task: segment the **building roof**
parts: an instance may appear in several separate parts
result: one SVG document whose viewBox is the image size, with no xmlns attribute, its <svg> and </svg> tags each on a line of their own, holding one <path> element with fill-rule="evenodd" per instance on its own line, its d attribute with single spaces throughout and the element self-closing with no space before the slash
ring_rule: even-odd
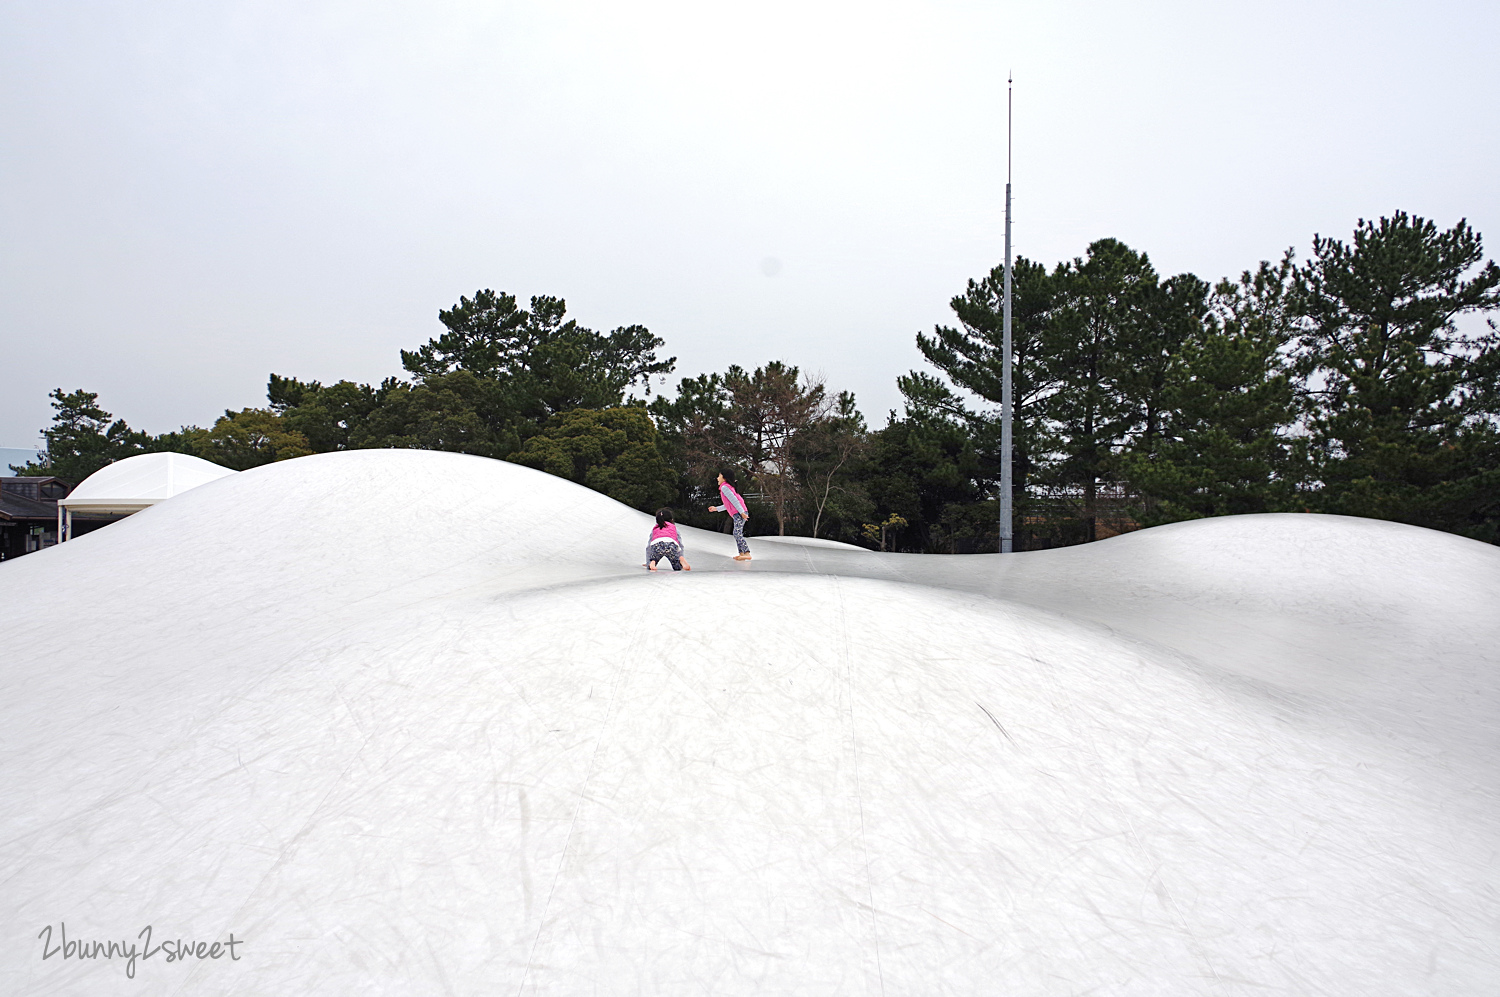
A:
<svg viewBox="0 0 1500 997">
<path fill-rule="evenodd" d="M 142 510 L 197 486 L 237 472 L 194 456 L 167 452 L 136 455 L 106 466 L 84 480 L 59 505 L 72 512 L 129 513 Z"/>
<path fill-rule="evenodd" d="M 57 513 L 56 501 L 59 496 L 67 494 L 69 484 L 61 479 L 53 477 L 7 476 L 0 478 L 0 521 L 33 520 L 55 520 Z"/>
</svg>

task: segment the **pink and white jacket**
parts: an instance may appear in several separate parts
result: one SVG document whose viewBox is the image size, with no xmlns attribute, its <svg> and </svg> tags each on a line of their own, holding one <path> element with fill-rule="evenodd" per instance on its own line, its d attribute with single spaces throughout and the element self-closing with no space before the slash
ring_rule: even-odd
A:
<svg viewBox="0 0 1500 997">
<path fill-rule="evenodd" d="M 736 514 L 748 518 L 748 509 L 744 500 L 733 486 L 726 482 L 719 485 L 719 493 L 723 502 L 723 511 L 732 516 Z"/>
</svg>

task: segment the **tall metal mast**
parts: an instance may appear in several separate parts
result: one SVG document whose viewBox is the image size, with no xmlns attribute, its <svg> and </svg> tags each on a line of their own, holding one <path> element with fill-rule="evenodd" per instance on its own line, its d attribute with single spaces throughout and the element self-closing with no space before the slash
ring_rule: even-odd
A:
<svg viewBox="0 0 1500 997">
<path fill-rule="evenodd" d="M 1007 111 L 1007 176 L 1005 206 L 1005 253 L 1003 319 L 1002 404 L 1001 475 L 1000 494 L 999 549 L 1002 554 L 1013 552 L 1013 482 L 1012 461 L 1013 439 L 1012 328 L 1011 175 L 1011 111 L 1013 100 L 1013 74 L 1008 80 Z"/>
</svg>

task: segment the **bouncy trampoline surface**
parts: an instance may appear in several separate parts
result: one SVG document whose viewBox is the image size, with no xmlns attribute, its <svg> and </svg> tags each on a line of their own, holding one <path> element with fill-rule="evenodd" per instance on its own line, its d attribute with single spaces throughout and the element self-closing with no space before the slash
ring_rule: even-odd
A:
<svg viewBox="0 0 1500 997">
<path fill-rule="evenodd" d="M 641 570 L 650 518 L 567 481 L 500 461 L 419 451 L 361 451 L 303 458 L 223 478 L 70 543 L 0 565 L 0 599 L 11 625 L 0 718 L 0 991 L 9 994 L 675 994 L 1336 995 L 1500 994 L 1500 549 L 1393 523 L 1311 515 L 1234 517 L 1151 529 L 1083 547 L 1007 555 L 927 556 L 752 537 L 753 562 L 734 562 L 730 536 L 683 529 L 691 572 Z M 156 944 L 152 955 L 58 953 L 63 925 L 75 943 Z M 227 942 L 234 951 L 169 960 L 163 940 Z"/>
</svg>

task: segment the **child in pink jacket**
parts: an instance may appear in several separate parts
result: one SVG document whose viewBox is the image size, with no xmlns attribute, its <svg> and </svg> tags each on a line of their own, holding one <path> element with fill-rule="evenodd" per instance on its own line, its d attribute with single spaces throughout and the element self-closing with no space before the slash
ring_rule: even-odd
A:
<svg viewBox="0 0 1500 997">
<path fill-rule="evenodd" d="M 674 521 L 674 512 L 669 508 L 661 508 L 656 515 L 656 527 L 652 530 L 648 543 L 646 568 L 651 571 L 657 571 L 657 562 L 665 557 L 670 563 L 674 571 L 691 570 L 691 566 L 682 558 L 683 546 Z"/>
<path fill-rule="evenodd" d="M 719 493 L 724 505 L 717 506 L 711 505 L 707 508 L 712 512 L 723 511 L 731 516 L 734 524 L 733 531 L 738 551 L 735 560 L 747 561 L 752 560 L 748 545 L 743 535 L 744 524 L 749 517 L 747 505 L 736 489 L 734 472 L 730 470 L 721 470 L 718 474 Z"/>
</svg>

